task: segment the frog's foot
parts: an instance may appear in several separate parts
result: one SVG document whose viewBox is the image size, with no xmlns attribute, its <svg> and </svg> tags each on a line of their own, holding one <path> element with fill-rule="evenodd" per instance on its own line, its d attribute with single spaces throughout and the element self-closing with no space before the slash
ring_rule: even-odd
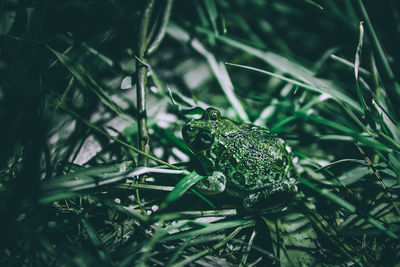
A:
<svg viewBox="0 0 400 267">
<path fill-rule="evenodd" d="M 243 199 L 243 204 L 245 208 L 250 210 L 253 209 L 274 210 L 283 208 L 287 202 L 293 199 L 298 190 L 296 184 L 287 184 L 287 186 L 280 187 L 274 190 L 266 190 L 253 193 L 249 195 Z"/>
<path fill-rule="evenodd" d="M 226 178 L 224 174 L 222 172 L 214 171 L 212 175 L 213 176 L 208 176 L 207 178 L 200 181 L 195 185 L 196 189 L 197 189 L 203 193 L 208 194 L 216 194 L 221 193 L 225 190 L 226 186 Z"/>
<path fill-rule="evenodd" d="M 243 199 L 243 205 L 246 209 L 250 209 L 254 208 L 255 204 L 259 203 L 262 193 L 260 192 L 256 192 L 258 193 L 254 193 L 247 196 Z"/>
</svg>

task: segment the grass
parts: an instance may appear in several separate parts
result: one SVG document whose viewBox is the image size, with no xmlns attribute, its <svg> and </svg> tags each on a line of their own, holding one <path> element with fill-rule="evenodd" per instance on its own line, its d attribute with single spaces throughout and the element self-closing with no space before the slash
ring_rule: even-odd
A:
<svg viewBox="0 0 400 267">
<path fill-rule="evenodd" d="M 155 42 L 141 42 L 152 47 L 150 53 L 137 52 L 139 25 L 143 8 L 142 3 L 129 1 L 30 1 L 0 1 L 0 8 L 0 142 L 0 213 L 1 219 L 0 266 L 36 265 L 173 266 L 271 266 L 327 265 L 394 266 L 400 261 L 399 226 L 400 133 L 398 105 L 400 101 L 398 55 L 398 5 L 395 0 L 381 4 L 370 1 L 221 1 L 205 0 L 201 1 L 174 1 L 169 24 L 162 1 L 156 1 L 147 30 Z M 186 120 L 199 116 L 209 105 L 218 108 L 225 117 L 264 126 L 285 139 L 292 151 L 292 158 L 299 176 L 299 194 L 281 210 L 245 210 L 240 200 L 224 194 L 208 196 L 201 194 L 191 187 L 201 179 L 198 161 L 182 140 L 180 131 Z M 136 60 L 145 65 L 148 76 L 146 95 L 146 115 L 151 153 L 142 153 L 138 141 L 136 79 Z M 149 166 L 142 166 L 139 155 L 149 158 Z"/>
</svg>

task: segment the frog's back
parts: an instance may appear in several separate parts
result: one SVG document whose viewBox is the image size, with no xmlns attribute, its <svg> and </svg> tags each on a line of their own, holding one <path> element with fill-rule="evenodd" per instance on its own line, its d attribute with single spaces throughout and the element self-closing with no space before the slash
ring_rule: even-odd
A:
<svg viewBox="0 0 400 267">
<path fill-rule="evenodd" d="M 221 136 L 218 161 L 217 160 L 218 168 L 227 175 L 227 191 L 233 195 L 238 196 L 244 195 L 250 192 L 254 192 L 267 189 L 272 191 L 281 184 L 288 174 L 289 170 L 289 156 L 286 150 L 284 141 L 270 133 L 267 129 L 249 124 L 244 124 L 239 126 L 239 130 L 237 133 L 226 136 Z"/>
</svg>

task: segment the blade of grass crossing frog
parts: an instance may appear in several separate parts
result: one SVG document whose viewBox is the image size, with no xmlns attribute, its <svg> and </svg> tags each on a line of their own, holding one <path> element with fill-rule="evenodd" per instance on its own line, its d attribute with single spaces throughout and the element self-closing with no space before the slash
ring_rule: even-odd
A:
<svg viewBox="0 0 400 267">
<path fill-rule="evenodd" d="M 233 85 L 231 81 L 225 66 L 222 62 L 218 62 L 214 55 L 206 49 L 203 45 L 198 39 L 194 39 L 191 43 L 192 47 L 199 53 L 205 57 L 213 73 L 229 101 L 235 110 L 240 120 L 247 122 L 249 121 L 248 116 L 235 94 L 234 91 Z"/>
<path fill-rule="evenodd" d="M 173 191 L 168 194 L 165 200 L 161 205 L 160 208 L 162 209 L 166 208 L 169 204 L 177 200 L 191 187 L 199 181 L 205 178 L 206 177 L 198 175 L 195 171 L 194 171 L 187 175 L 177 183 Z"/>
</svg>

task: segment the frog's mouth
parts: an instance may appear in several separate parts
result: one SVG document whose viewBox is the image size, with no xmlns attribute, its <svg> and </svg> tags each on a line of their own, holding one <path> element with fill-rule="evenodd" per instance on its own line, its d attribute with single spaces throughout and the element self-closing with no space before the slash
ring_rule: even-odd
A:
<svg viewBox="0 0 400 267">
<path fill-rule="evenodd" d="M 211 147 L 214 142 L 214 136 L 208 131 L 194 127 L 190 125 L 186 124 L 183 128 L 182 131 L 182 135 L 185 142 L 194 152 L 199 152 L 207 149 Z"/>
</svg>

